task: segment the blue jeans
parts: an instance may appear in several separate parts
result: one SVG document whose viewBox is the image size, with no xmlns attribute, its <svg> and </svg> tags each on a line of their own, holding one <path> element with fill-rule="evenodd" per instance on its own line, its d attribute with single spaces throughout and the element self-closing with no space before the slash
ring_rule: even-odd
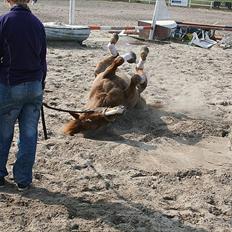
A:
<svg viewBox="0 0 232 232">
<path fill-rule="evenodd" d="M 40 111 L 42 103 L 43 94 L 42 85 L 38 80 L 33 82 L 28 82 L 24 83 L 14 86 L 7 86 L 0 83 L 0 177 L 3 177 L 9 174 L 8 173 L 6 167 L 7 162 L 9 153 L 14 133 L 14 128 L 17 120 L 18 120 L 19 132 L 19 136 L 18 151 L 15 162 L 13 168 L 13 173 L 15 182 L 20 184 L 24 184 L 26 185 L 32 183 L 32 169 L 34 164 L 38 135 L 38 124 L 40 115 Z"/>
</svg>

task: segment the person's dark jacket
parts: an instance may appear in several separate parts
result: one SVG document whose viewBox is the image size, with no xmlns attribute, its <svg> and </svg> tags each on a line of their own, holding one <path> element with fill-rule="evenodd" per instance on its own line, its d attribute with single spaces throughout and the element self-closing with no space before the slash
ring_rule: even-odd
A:
<svg viewBox="0 0 232 232">
<path fill-rule="evenodd" d="M 29 82 L 38 80 L 44 82 L 46 75 L 47 71 L 46 56 L 46 39 L 45 30 L 43 25 L 38 18 L 33 15 L 29 9 L 20 5 L 16 5 L 6 14 L 0 17 L 0 83 L 8 85 L 15 85 L 20 84 L 25 82 Z"/>
</svg>

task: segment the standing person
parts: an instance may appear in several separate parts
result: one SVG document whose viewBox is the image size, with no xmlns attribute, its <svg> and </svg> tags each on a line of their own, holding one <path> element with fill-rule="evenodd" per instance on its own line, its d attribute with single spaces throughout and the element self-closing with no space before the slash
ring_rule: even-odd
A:
<svg viewBox="0 0 232 232">
<path fill-rule="evenodd" d="M 10 11 L 4 15 L 0 17 L 0 185 L 2 188 L 5 184 L 5 178 L 8 174 L 6 166 L 11 145 L 14 133 L 14 129 L 16 122 L 18 122 L 19 132 L 18 152 L 16 158 L 13 168 L 13 176 L 19 190 L 24 190 L 29 188 L 32 181 L 32 169 L 34 164 L 35 158 L 38 135 L 37 131 L 43 95 L 43 88 L 47 70 L 46 59 L 46 37 L 44 27 L 40 20 L 33 15 L 28 6 L 29 0 L 5 0 L 11 7 Z"/>
</svg>

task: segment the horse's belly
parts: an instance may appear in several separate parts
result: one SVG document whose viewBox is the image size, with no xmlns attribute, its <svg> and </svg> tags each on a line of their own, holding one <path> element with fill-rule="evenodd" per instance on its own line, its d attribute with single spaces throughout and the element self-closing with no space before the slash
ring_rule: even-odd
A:
<svg viewBox="0 0 232 232">
<path fill-rule="evenodd" d="M 118 78 L 119 78 L 123 81 L 121 82 L 124 82 L 125 87 L 128 88 L 130 84 L 131 80 L 130 77 L 120 70 L 117 70 L 116 74 Z"/>
<path fill-rule="evenodd" d="M 107 106 L 112 107 L 119 105 L 123 105 L 127 106 L 132 107 L 137 104 L 136 103 L 137 95 L 132 97 L 134 98 L 132 99 L 126 99 L 125 94 L 125 93 L 128 88 L 130 84 L 130 79 L 127 75 L 120 71 L 112 75 L 111 77 L 107 78 L 100 74 L 96 77 L 92 85 L 91 91 L 89 97 L 88 106 L 95 107 Z"/>
</svg>

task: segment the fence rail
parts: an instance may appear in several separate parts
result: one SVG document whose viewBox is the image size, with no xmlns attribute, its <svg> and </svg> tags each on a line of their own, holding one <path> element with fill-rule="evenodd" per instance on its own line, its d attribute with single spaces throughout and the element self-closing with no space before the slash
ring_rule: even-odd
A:
<svg viewBox="0 0 232 232">
<path fill-rule="evenodd" d="M 232 0 L 221 0 L 223 1 L 218 0 L 214 1 L 202 0 L 188 0 L 188 7 L 202 7 L 220 9 L 227 9 L 232 10 Z M 132 2 L 145 3 L 152 4 L 156 2 L 156 0 L 123 0 L 132 3 Z M 166 0 L 167 5 L 172 6 L 172 0 Z"/>
</svg>

